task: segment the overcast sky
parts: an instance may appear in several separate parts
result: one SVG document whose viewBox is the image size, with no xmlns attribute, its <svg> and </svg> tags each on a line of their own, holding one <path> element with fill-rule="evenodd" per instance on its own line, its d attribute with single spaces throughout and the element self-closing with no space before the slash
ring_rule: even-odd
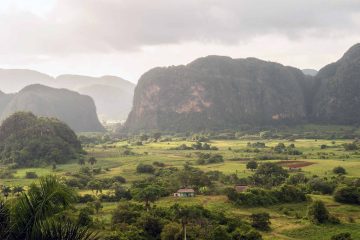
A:
<svg viewBox="0 0 360 240">
<path fill-rule="evenodd" d="M 337 60 L 353 44 L 360 42 L 360 0 L 354 0 L 186 0 L 0 0 L 0 68 L 26 68 L 38 70 L 53 75 L 67 73 L 93 75 L 117 75 L 134 82 L 146 71 L 152 67 L 185 64 L 199 57 L 213 54 L 230 56 L 234 58 L 255 57 L 301 68 L 320 68 L 326 64 Z"/>
</svg>

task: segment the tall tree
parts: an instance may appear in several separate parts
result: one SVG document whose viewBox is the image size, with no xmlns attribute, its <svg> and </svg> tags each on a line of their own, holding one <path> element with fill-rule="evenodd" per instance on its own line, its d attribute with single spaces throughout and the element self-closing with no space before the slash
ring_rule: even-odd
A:
<svg viewBox="0 0 360 240">
<path fill-rule="evenodd" d="M 159 199 L 163 191 L 162 187 L 161 187 L 157 185 L 149 185 L 144 188 L 140 188 L 135 190 L 134 195 L 135 200 L 141 201 L 145 202 L 145 206 L 148 211 L 150 208 L 150 203 L 152 203 Z"/>
<path fill-rule="evenodd" d="M 201 217 L 202 214 L 201 207 L 193 206 L 182 206 L 178 204 L 174 204 L 171 208 L 173 210 L 175 218 L 179 220 L 182 226 L 182 231 L 183 239 L 186 240 L 187 240 L 187 229 L 186 227 L 190 220 L 195 220 Z"/>
</svg>

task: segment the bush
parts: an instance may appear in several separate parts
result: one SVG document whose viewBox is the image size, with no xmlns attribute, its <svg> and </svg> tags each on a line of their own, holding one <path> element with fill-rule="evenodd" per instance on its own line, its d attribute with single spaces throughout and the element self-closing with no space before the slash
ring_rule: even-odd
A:
<svg viewBox="0 0 360 240">
<path fill-rule="evenodd" d="M 261 240 L 263 239 L 260 233 L 256 231 L 252 230 L 247 230 L 239 228 L 236 228 L 231 234 L 233 240 Z"/>
<path fill-rule="evenodd" d="M 268 190 L 260 188 L 251 188 L 244 192 L 237 193 L 234 188 L 229 188 L 225 190 L 227 196 L 230 201 L 234 202 L 239 205 L 254 206 L 252 207 L 259 206 L 264 206 L 273 205 L 279 203 L 291 203 L 302 202 L 307 200 L 305 193 L 303 190 L 295 186 L 285 185 L 278 188 Z"/>
<path fill-rule="evenodd" d="M 155 169 L 152 165 L 144 164 L 139 164 L 137 167 L 136 171 L 139 173 L 150 173 L 150 174 L 154 173 Z"/>
<path fill-rule="evenodd" d="M 354 239 L 352 238 L 350 233 L 339 233 L 341 234 L 337 234 L 331 237 L 331 240 L 350 240 Z"/>
<path fill-rule="evenodd" d="M 30 179 L 34 179 L 38 178 L 38 174 L 37 176 L 36 172 L 26 172 L 25 178 Z"/>
<path fill-rule="evenodd" d="M 335 201 L 342 203 L 355 204 L 360 204 L 360 188 L 358 187 L 344 186 L 346 187 L 341 187 L 336 190 L 334 196 Z"/>
<path fill-rule="evenodd" d="M 181 240 L 182 233 L 182 229 L 181 225 L 175 222 L 173 222 L 164 226 L 162 231 L 161 234 L 161 240 Z"/>
<path fill-rule="evenodd" d="M 315 224 L 320 224 L 328 222 L 330 218 L 330 215 L 325 205 L 322 201 L 316 200 L 318 201 L 315 201 L 309 206 L 308 211 L 308 217 L 311 222 Z"/>
<path fill-rule="evenodd" d="M 82 226 L 86 226 L 87 227 L 92 225 L 93 221 L 92 217 L 90 215 L 91 213 L 88 208 L 82 208 L 79 213 L 78 220 L 78 224 Z"/>
<path fill-rule="evenodd" d="M 288 175 L 287 171 L 280 166 L 274 163 L 263 163 L 257 168 L 256 172 L 252 177 L 253 180 L 256 185 L 272 187 L 270 186 L 276 186 L 281 184 L 284 183 Z"/>
<path fill-rule="evenodd" d="M 334 183 L 327 181 L 323 179 L 317 178 L 313 178 L 308 182 L 308 186 L 311 192 L 319 192 L 323 194 L 332 194 L 335 188 L 336 187 Z"/>
<path fill-rule="evenodd" d="M 356 143 L 354 142 L 352 143 L 344 143 L 343 146 L 346 151 L 353 151 L 358 149 L 358 147 Z"/>
<path fill-rule="evenodd" d="M 249 161 L 246 165 L 246 168 L 252 170 L 252 171 L 256 169 L 257 169 L 258 165 L 258 163 L 256 161 L 252 160 L 253 161 Z"/>
<path fill-rule="evenodd" d="M 95 197 L 94 196 L 89 194 L 84 194 L 86 195 L 80 196 L 78 198 L 78 203 L 86 203 L 95 201 Z"/>
<path fill-rule="evenodd" d="M 335 167 L 333 170 L 333 173 L 340 175 L 345 175 L 346 173 L 346 172 L 345 168 L 344 168 L 340 166 L 337 166 L 339 167 Z"/>
<path fill-rule="evenodd" d="M 13 170 L 5 169 L 1 171 L 0 172 L 0 179 L 13 179 L 14 177 L 14 175 L 15 171 Z"/>
<path fill-rule="evenodd" d="M 270 230 L 270 224 L 271 224 L 270 220 L 270 216 L 269 214 L 264 212 L 265 213 L 260 213 L 252 214 L 250 217 L 252 221 L 252 227 L 253 227 L 259 230 L 266 231 Z"/>
<path fill-rule="evenodd" d="M 112 178 L 113 184 L 115 182 L 122 183 L 126 183 L 126 179 L 124 177 L 120 176 L 115 176 Z"/>
<path fill-rule="evenodd" d="M 219 154 L 200 153 L 199 153 L 199 159 L 197 160 L 197 164 L 202 164 L 200 165 L 207 164 L 211 164 L 224 162 L 223 156 Z"/>
<path fill-rule="evenodd" d="M 153 165 L 157 167 L 165 167 L 165 164 L 162 162 L 155 161 L 154 163 L 153 161 Z"/>
</svg>

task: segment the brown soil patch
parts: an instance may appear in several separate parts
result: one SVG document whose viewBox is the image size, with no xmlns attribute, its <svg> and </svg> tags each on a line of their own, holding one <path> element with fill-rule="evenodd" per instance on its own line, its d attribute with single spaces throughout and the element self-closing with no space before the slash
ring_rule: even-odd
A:
<svg viewBox="0 0 360 240">
<path fill-rule="evenodd" d="M 277 164 L 283 166 L 283 167 L 296 168 L 301 168 L 309 166 L 314 164 L 316 163 L 304 161 L 280 161 L 278 162 L 277 163 Z"/>
</svg>

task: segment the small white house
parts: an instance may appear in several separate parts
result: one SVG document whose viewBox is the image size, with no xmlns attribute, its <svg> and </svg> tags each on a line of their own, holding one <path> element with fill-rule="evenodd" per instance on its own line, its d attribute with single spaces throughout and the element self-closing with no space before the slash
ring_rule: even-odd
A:
<svg viewBox="0 0 360 240">
<path fill-rule="evenodd" d="M 194 189 L 188 188 L 183 188 L 185 189 L 180 189 L 175 193 L 172 195 L 175 197 L 195 197 L 195 193 Z"/>
</svg>

